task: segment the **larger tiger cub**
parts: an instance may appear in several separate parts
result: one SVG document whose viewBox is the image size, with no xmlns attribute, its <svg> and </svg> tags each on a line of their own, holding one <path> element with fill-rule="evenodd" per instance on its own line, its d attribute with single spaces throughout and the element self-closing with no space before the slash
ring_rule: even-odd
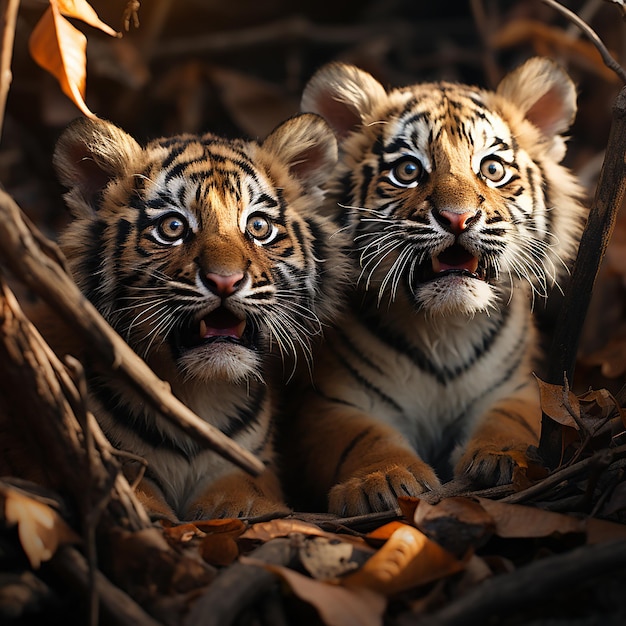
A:
<svg viewBox="0 0 626 626">
<path fill-rule="evenodd" d="M 537 443 L 541 414 L 536 383 L 531 376 L 538 343 L 531 312 L 533 299 L 545 296 L 574 254 L 585 213 L 581 203 L 582 192 L 571 174 L 559 164 L 565 154 L 564 134 L 576 114 L 575 88 L 568 76 L 551 61 L 537 57 L 504 78 L 495 92 L 447 82 L 414 85 L 387 92 L 371 75 L 352 66 L 334 63 L 321 69 L 305 88 L 301 108 L 324 116 L 340 138 L 340 161 L 331 182 L 328 209 L 353 240 L 352 253 L 358 268 L 357 288 L 352 295 L 351 313 L 327 338 L 324 351 L 315 357 L 315 386 L 299 402 L 301 410 L 290 439 L 304 444 L 293 452 L 317 498 L 328 497 L 330 511 L 350 515 L 394 507 L 398 496 L 436 488 L 441 478 L 466 474 L 481 485 L 509 482 L 515 465 L 525 465 L 528 446 Z"/>
<path fill-rule="evenodd" d="M 317 210 L 323 196 L 320 186 L 332 170 L 337 158 L 337 143 L 329 126 L 318 115 L 304 114 L 284 122 L 262 142 L 222 139 L 213 135 L 182 135 L 158 139 L 142 147 L 130 136 L 109 122 L 82 119 L 70 126 L 60 138 L 53 159 L 61 181 L 71 190 L 65 196 L 74 218 L 59 240 L 79 287 L 114 328 L 192 410 L 258 456 L 268 469 L 255 479 L 176 429 L 125 385 L 88 370 L 93 411 L 113 445 L 147 460 L 147 469 L 137 491 L 152 516 L 176 520 L 229 516 L 251 516 L 285 510 L 275 466 L 273 421 L 277 408 L 276 378 L 284 373 L 280 358 L 307 357 L 309 342 L 335 310 L 345 265 L 330 238 L 337 228 Z M 52 343 L 62 350 L 73 343 L 72 331 L 62 330 Z"/>
</svg>

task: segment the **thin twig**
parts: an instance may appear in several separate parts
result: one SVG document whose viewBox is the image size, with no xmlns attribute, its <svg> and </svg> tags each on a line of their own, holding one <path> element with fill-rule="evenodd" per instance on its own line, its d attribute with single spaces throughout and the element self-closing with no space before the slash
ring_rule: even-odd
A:
<svg viewBox="0 0 626 626">
<path fill-rule="evenodd" d="M 11 62 L 12 58 L 16 23 L 20 0 L 4 0 L 2 3 L 2 14 L 0 17 L 0 30 L 2 42 L 0 52 L 0 135 L 1 137 L 3 127 L 6 104 L 12 80 Z"/>
<path fill-rule="evenodd" d="M 606 454 L 608 454 L 612 462 L 626 456 L 626 444 L 612 449 L 604 450 L 574 464 L 554 472 L 544 479 L 528 488 L 505 497 L 501 499 L 502 502 L 513 503 L 519 503 L 530 500 L 566 481 L 585 472 L 591 467 L 599 463 L 605 466 L 606 462 Z"/>
<path fill-rule="evenodd" d="M 542 0 L 542 2 L 553 8 L 568 18 L 573 23 L 581 29 L 592 42 L 598 50 L 606 66 L 617 74 L 625 84 L 626 82 L 626 71 L 611 55 L 600 38 L 590 26 L 576 14 L 559 3 L 555 0 Z"/>
</svg>

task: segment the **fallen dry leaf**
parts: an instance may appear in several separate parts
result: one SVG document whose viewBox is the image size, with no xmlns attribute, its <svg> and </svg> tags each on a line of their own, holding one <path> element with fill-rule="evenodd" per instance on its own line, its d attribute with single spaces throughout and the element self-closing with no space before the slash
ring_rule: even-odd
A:
<svg viewBox="0 0 626 626">
<path fill-rule="evenodd" d="M 413 521 L 416 527 L 445 548 L 460 558 L 479 547 L 485 544 L 495 531 L 495 522 L 489 513 L 477 502 L 469 498 L 459 497 L 445 498 L 435 505 L 430 504 L 425 501 L 420 501 L 413 515 Z"/>
<path fill-rule="evenodd" d="M 495 524 L 495 533 L 501 538 L 534 538 L 545 537 L 555 534 L 585 533 L 585 521 L 571 516 L 547 511 L 534 507 L 491 500 L 483 498 L 477 498 L 478 502 L 493 519 Z"/>
<path fill-rule="evenodd" d="M 0 487 L 0 494 L 4 499 L 4 516 L 7 526 L 17 525 L 20 542 L 25 553 L 32 567 L 38 569 L 41 563 L 50 559 L 60 545 L 79 542 L 80 538 L 68 525 L 54 509 L 12 488 Z"/>
<path fill-rule="evenodd" d="M 367 588 L 349 588 L 312 579 L 286 567 L 269 564 L 252 558 L 242 557 L 241 561 L 248 564 L 260 566 L 277 575 L 287 583 L 296 596 L 315 607 L 324 623 L 328 626 L 383 626 L 383 614 L 386 608 L 386 601 L 385 597 Z"/>
<path fill-rule="evenodd" d="M 359 570 L 343 579 L 341 583 L 348 587 L 363 587 L 387 595 L 397 593 L 450 575 L 463 569 L 464 564 L 453 555 L 431 540 L 419 530 L 406 524 L 396 528 L 387 541 Z"/>
<path fill-rule="evenodd" d="M 594 544 L 608 541 L 621 540 L 626 540 L 626 525 L 596 518 L 591 518 L 586 521 L 587 539 L 587 544 Z"/>
</svg>

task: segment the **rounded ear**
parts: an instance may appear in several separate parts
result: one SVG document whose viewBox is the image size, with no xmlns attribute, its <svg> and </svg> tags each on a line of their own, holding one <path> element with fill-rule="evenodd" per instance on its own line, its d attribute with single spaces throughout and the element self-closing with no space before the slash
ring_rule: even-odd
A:
<svg viewBox="0 0 626 626">
<path fill-rule="evenodd" d="M 354 66 L 340 63 L 331 63 L 321 68 L 309 81 L 304 90 L 301 102 L 301 110 L 317 113 L 326 119 L 340 139 L 346 136 L 349 132 L 362 123 L 364 116 L 371 112 L 380 101 L 386 98 L 386 92 L 382 85 L 368 73 Z"/>
<path fill-rule="evenodd" d="M 110 122 L 97 119 L 79 118 L 70 124 L 57 141 L 53 157 L 53 164 L 61 183 L 72 190 L 78 190 L 85 201 L 91 204 L 95 196 L 106 187 L 109 181 L 130 171 L 141 149 L 138 143 L 129 135 Z"/>
<path fill-rule="evenodd" d="M 498 86 L 497 93 L 516 104 L 528 120 L 538 127 L 545 136 L 550 137 L 561 134 L 569 128 L 573 121 L 577 110 L 576 97 L 576 90 L 573 82 L 563 69 L 550 59 L 537 57 L 531 59 L 505 77 Z"/>
<path fill-rule="evenodd" d="M 281 124 L 262 142 L 262 147 L 281 161 L 286 164 L 291 174 L 307 186 L 313 186 L 322 184 L 332 172 L 338 157 L 337 142 L 332 130 L 320 116 L 310 113 L 296 115 Z"/>
</svg>

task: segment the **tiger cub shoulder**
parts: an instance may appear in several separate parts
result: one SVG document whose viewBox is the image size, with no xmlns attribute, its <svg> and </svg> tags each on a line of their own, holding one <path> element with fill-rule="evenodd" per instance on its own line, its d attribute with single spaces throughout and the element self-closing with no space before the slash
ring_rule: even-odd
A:
<svg viewBox="0 0 626 626">
<path fill-rule="evenodd" d="M 573 175 L 561 163 L 566 151 L 564 136 L 576 114 L 576 88 L 564 71 L 549 59 L 534 58 L 506 76 L 494 91 L 448 82 L 420 83 L 387 91 L 375 78 L 354 66 L 337 63 L 321 68 L 305 88 L 301 110 L 319 113 L 331 124 L 340 140 L 340 161 L 330 182 L 327 209 L 352 241 L 351 254 L 357 277 L 349 317 L 336 327 L 315 361 L 315 379 L 295 421 L 293 440 L 306 442 L 293 456 L 319 499 L 328 498 L 331 511 L 352 515 L 395 506 L 397 495 L 413 495 L 432 488 L 452 475 L 467 475 L 479 485 L 510 482 L 514 466 L 527 464 L 527 447 L 537 443 L 541 414 L 536 386 L 531 375 L 539 349 L 531 312 L 534 300 L 546 297 L 573 257 L 585 217 L 581 189 Z"/>
<path fill-rule="evenodd" d="M 343 281 L 344 258 L 331 240 L 337 227 L 317 210 L 323 198 L 322 185 L 336 163 L 337 147 L 333 132 L 320 116 L 305 113 L 285 121 L 262 142 L 185 134 L 156 139 L 143 146 L 123 130 L 106 121 L 79 119 L 59 139 L 53 160 L 61 182 L 70 189 L 65 196 L 73 218 L 59 239 L 76 283 L 106 320 L 194 412 L 259 457 L 267 469 L 258 477 L 251 477 L 215 453 L 204 449 L 165 420 L 125 384 L 101 373 L 87 361 L 91 407 L 113 445 L 148 461 L 137 493 L 154 517 L 189 519 L 223 516 L 252 516 L 285 510 L 276 467 L 274 442 L 278 387 L 283 368 L 291 368 L 294 360 L 308 358 L 311 340 L 337 309 Z M 58 350 L 72 343 L 71 330 L 50 334 Z M 133 462 L 128 462 L 128 474 L 138 471 Z"/>
</svg>

